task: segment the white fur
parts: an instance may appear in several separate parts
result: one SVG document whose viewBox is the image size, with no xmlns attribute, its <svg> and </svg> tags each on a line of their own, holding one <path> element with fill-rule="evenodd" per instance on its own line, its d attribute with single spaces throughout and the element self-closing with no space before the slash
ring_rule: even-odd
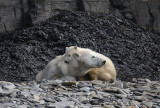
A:
<svg viewBox="0 0 160 108">
<path fill-rule="evenodd" d="M 73 55 L 76 53 L 81 54 L 79 53 L 84 53 L 82 54 L 86 53 L 84 58 L 82 59 L 87 59 L 87 57 L 90 57 L 88 55 L 97 57 L 102 59 L 106 61 L 106 63 L 102 66 L 99 68 L 93 68 L 88 72 L 92 80 L 100 80 L 107 81 L 105 80 L 109 81 L 113 79 L 116 79 L 116 70 L 114 65 L 112 61 L 107 57 L 99 53 L 97 53 L 91 50 L 86 48 L 82 48 L 75 46 L 70 46 L 72 47 L 68 47 L 66 50 L 65 55 L 65 59 L 66 61 L 70 61 L 70 59 L 72 56 Z M 90 63 L 90 65 L 94 65 L 95 62 L 92 62 L 95 60 L 89 59 L 88 60 Z M 84 63 L 82 64 L 86 65 L 88 64 Z M 69 55 L 70 55 L 70 57 L 66 56 Z"/>
<path fill-rule="evenodd" d="M 92 58 L 93 55 L 86 52 L 82 52 L 77 55 L 79 56 L 72 56 L 70 62 L 71 63 L 66 63 L 64 62 L 65 58 L 65 55 L 59 56 L 49 62 L 45 68 L 37 74 L 36 79 L 37 82 L 41 82 L 43 79 L 50 80 L 54 80 L 60 78 L 64 76 L 71 76 L 73 77 L 78 76 L 82 76 L 84 75 L 93 68 L 102 66 L 104 60 L 102 60 L 102 59 L 98 57 Z"/>
</svg>

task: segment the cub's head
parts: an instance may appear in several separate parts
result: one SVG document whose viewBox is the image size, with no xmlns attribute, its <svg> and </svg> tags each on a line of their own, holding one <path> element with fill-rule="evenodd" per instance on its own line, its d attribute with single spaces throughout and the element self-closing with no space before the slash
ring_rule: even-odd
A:
<svg viewBox="0 0 160 108">
<path fill-rule="evenodd" d="M 77 53 L 77 46 L 69 46 L 71 47 L 66 47 L 65 53 L 65 57 L 64 61 L 65 63 L 69 63 L 73 55 L 73 54 Z"/>
<path fill-rule="evenodd" d="M 83 51 L 82 52 L 76 53 L 75 53 L 71 56 L 74 57 L 79 63 L 79 65 L 89 68 L 97 68 L 103 66 L 106 62 L 106 61 L 98 57 L 96 52 L 92 51 L 94 52 L 88 52 L 90 53 Z"/>
</svg>

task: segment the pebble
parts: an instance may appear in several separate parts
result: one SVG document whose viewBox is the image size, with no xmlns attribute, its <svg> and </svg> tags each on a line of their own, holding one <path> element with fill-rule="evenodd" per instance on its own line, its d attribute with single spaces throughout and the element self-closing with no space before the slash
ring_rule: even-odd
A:
<svg viewBox="0 0 160 108">
<path fill-rule="evenodd" d="M 141 103 L 149 108 L 152 108 L 153 103 L 151 102 L 144 101 Z"/>
<path fill-rule="evenodd" d="M 125 82 L 125 88 L 123 87 L 124 81 L 123 82 L 119 81 L 112 84 L 101 81 L 61 81 L 63 80 L 46 81 L 46 80 L 41 83 L 38 84 L 33 81 L 31 82 L 25 82 L 18 84 L 3 81 L 3 83 L 0 83 L 1 84 L 6 85 L 5 88 L 2 88 L 2 85 L 0 86 L 1 88 L 1 93 L 5 91 L 7 91 L 5 95 L 0 95 L 0 106 L 2 106 L 10 108 L 14 107 L 23 108 L 33 107 L 42 108 L 46 107 L 47 108 L 92 108 L 146 108 L 159 108 L 160 106 L 159 96 L 157 95 L 159 88 L 160 84 L 155 81 L 151 81 L 146 79 L 134 79 L 134 82 Z M 140 91 L 143 87 L 148 88 L 152 88 L 151 92 L 147 90 L 146 91 L 140 92 Z M 97 88 L 101 88 L 102 89 L 97 89 Z M 10 91 L 12 92 L 8 92 L 8 90 Z M 137 82 L 140 81 L 140 83 Z"/>
<path fill-rule="evenodd" d="M 5 89 L 1 87 L 0 88 L 0 95 L 2 96 L 6 96 L 12 93 L 12 91 L 7 89 Z"/>
<path fill-rule="evenodd" d="M 104 108 L 116 108 L 112 105 L 104 105 Z"/>
<path fill-rule="evenodd" d="M 122 89 L 123 89 L 123 83 L 120 81 L 116 81 L 114 86 L 119 88 Z"/>
<path fill-rule="evenodd" d="M 88 87 L 84 87 L 79 89 L 82 91 L 87 92 L 91 91 L 90 90 L 90 88 Z"/>
<path fill-rule="evenodd" d="M 0 86 L 9 90 L 11 90 L 15 88 L 15 85 L 13 83 L 2 81 L 0 81 Z"/>
<path fill-rule="evenodd" d="M 74 80 L 73 82 L 71 81 L 69 82 L 62 82 L 62 85 L 65 86 L 71 86 L 75 85 L 76 87 L 77 84 Z"/>
<path fill-rule="evenodd" d="M 103 91 L 107 92 L 111 92 L 115 93 L 119 92 L 117 90 L 117 88 L 104 88 Z"/>
</svg>

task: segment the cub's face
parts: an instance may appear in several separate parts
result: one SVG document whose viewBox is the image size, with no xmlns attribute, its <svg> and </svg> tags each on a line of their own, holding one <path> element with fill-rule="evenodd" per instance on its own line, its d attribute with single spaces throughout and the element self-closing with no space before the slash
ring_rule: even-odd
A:
<svg viewBox="0 0 160 108">
<path fill-rule="evenodd" d="M 73 55 L 73 54 L 77 53 L 77 46 L 72 46 L 70 47 L 66 47 L 65 56 L 65 60 L 64 61 L 65 63 L 69 63 Z"/>
</svg>

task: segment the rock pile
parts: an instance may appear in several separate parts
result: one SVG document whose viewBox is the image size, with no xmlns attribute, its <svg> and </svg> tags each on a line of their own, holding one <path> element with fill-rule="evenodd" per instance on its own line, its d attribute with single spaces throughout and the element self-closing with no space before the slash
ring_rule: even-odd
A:
<svg viewBox="0 0 160 108">
<path fill-rule="evenodd" d="M 44 68 L 47 63 L 56 56 L 64 53 L 66 46 L 76 45 L 80 47 L 86 47 L 110 57 L 113 61 L 115 63 L 119 79 L 124 80 L 130 80 L 134 77 L 141 78 L 148 78 L 151 80 L 160 80 L 160 56 L 159 58 L 160 50 L 160 37 L 156 35 L 144 30 L 140 28 L 135 24 L 127 20 L 122 19 L 113 15 L 109 15 L 101 13 L 79 12 L 67 11 L 61 10 L 57 10 L 54 16 L 46 21 L 29 28 L 14 32 L 10 33 L 0 40 L 0 80 L 12 81 L 19 82 L 29 80 L 34 80 L 35 76 L 40 70 Z"/>
<path fill-rule="evenodd" d="M 56 80 L 52 81 L 43 81 L 42 83 L 38 84 L 33 81 L 29 82 L 24 82 L 19 84 L 17 83 L 13 83 L 1 81 L 0 84 L 0 104 L 1 108 L 11 107 L 12 108 L 16 107 L 17 108 L 72 108 L 92 108 L 96 107 L 101 108 L 159 108 L 160 106 L 160 82 L 156 81 L 151 81 L 147 79 L 138 79 L 134 78 L 131 82 L 127 82 L 115 81 L 114 83 L 110 83 L 99 81 L 78 81 L 80 82 Z"/>
</svg>

